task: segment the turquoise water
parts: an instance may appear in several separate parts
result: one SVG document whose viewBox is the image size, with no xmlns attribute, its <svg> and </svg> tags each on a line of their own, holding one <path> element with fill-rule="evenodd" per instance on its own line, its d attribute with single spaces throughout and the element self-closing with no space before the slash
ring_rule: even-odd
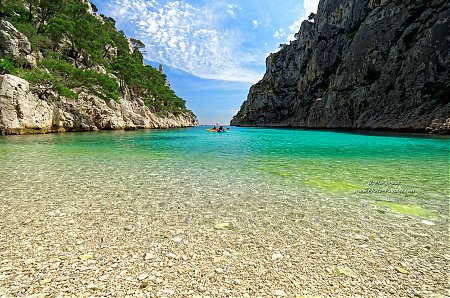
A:
<svg viewBox="0 0 450 298">
<path fill-rule="evenodd" d="M 449 137 L 423 135 L 373 134 L 287 129 L 235 128 L 224 134 L 207 132 L 204 126 L 189 129 L 117 131 L 0 137 L 0 297 L 24 297 L 39 294 L 57 297 L 80 296 L 100 295 L 122 297 L 191 297 L 195 294 L 214 297 L 273 297 L 274 291 L 284 290 L 289 298 L 298 295 L 328 297 L 411 297 L 417 294 L 427 298 L 450 294 L 448 283 Z M 148 287 L 136 294 L 142 282 L 136 277 L 143 273 L 153 276 Z M 336 272 L 337 268 L 351 268 L 351 276 Z M 155 256 L 148 261 L 142 258 L 148 252 Z M 80 255 L 88 255 L 92 260 L 80 260 Z"/>
<path fill-rule="evenodd" d="M 0 138 L 0 163 L 2 167 L 0 178 L 5 188 L 19 181 L 26 183 L 40 182 L 39 177 L 58 175 L 71 183 L 97 177 L 120 184 L 132 183 L 133 179 L 145 184 L 145 175 L 149 175 L 148 179 L 157 179 L 163 186 L 165 182 L 176 184 L 188 181 L 186 187 L 193 184 L 198 188 L 214 186 L 219 190 L 232 192 L 233 185 L 239 186 L 259 184 L 263 187 L 272 187 L 282 190 L 304 191 L 308 196 L 315 193 L 337 197 L 367 198 L 417 204 L 426 206 L 438 202 L 444 202 L 448 199 L 449 185 L 449 139 L 445 137 L 413 136 L 409 135 L 373 135 L 338 132 L 282 129 L 234 128 L 223 134 L 206 132 L 204 126 L 190 129 L 123 132 L 119 131 L 92 133 L 39 135 L 31 136 L 9 136 Z M 51 187 L 51 181 L 42 186 Z"/>
</svg>

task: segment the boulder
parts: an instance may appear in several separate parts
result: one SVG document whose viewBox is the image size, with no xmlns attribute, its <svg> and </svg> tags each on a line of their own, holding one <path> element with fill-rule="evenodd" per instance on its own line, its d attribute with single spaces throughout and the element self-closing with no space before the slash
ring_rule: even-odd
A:
<svg viewBox="0 0 450 298">
<path fill-rule="evenodd" d="M 22 79 L 12 75 L 4 75 L 0 77 L 0 131 L 4 134 L 11 134 L 29 132 L 42 129 L 47 130 L 52 127 L 52 119 L 53 109 L 52 105 L 45 101 L 40 100 L 38 97 L 30 92 L 29 83 Z"/>
</svg>

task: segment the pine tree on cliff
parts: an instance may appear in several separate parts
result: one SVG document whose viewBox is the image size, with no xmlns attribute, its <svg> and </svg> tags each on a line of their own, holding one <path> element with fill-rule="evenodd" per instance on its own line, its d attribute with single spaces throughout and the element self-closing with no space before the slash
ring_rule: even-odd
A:
<svg viewBox="0 0 450 298">
<path fill-rule="evenodd" d="M 78 98 L 74 88 L 88 89 L 96 95 L 106 100 L 119 100 L 121 94 L 131 91 L 134 96 L 140 97 L 151 110 L 166 114 L 167 112 L 176 113 L 187 111 L 183 100 L 177 96 L 165 82 L 165 77 L 152 67 L 144 64 L 144 44 L 136 39 L 128 39 L 122 31 L 118 31 L 115 27 L 115 20 L 107 16 L 94 14 L 99 10 L 93 4 L 78 0 L 15 0 L 1 3 L 2 13 L 9 16 L 8 21 L 30 40 L 33 57 L 38 57 L 36 64 L 23 63 L 23 57 L 2 56 L 0 60 L 0 73 L 10 73 L 25 79 L 32 84 L 46 86 L 47 89 L 69 98 Z M 6 45 L 0 43 L 0 54 Z"/>
</svg>

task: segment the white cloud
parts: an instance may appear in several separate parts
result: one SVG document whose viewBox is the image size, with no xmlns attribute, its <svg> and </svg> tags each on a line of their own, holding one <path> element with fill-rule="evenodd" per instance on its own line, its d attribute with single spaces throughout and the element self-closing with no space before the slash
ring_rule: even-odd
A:
<svg viewBox="0 0 450 298">
<path fill-rule="evenodd" d="M 289 31 L 294 32 L 294 31 L 298 31 L 301 25 L 301 24 L 305 19 L 302 17 L 301 19 L 296 21 L 292 24 L 289 27 Z"/>
<path fill-rule="evenodd" d="M 286 32 L 285 34 L 284 29 L 280 28 L 282 29 L 277 30 L 273 35 L 273 37 L 278 38 L 276 39 L 280 39 L 285 36 L 286 36 Z"/>
<path fill-rule="evenodd" d="M 230 17 L 231 16 L 232 18 L 236 18 L 235 13 L 236 15 L 236 10 L 239 10 L 240 8 L 240 7 L 234 4 L 227 4 L 226 7 L 226 11 Z"/>
<path fill-rule="evenodd" d="M 252 23 L 253 28 L 256 29 L 259 27 L 260 23 L 259 21 L 255 20 L 253 20 Z"/>
<path fill-rule="evenodd" d="M 314 12 L 315 13 L 316 13 L 318 8 L 319 0 L 304 0 L 304 5 L 303 3 L 304 9 L 304 15 L 302 15 L 300 19 L 291 24 L 288 29 L 290 33 L 287 36 L 287 41 L 289 42 L 295 40 L 295 34 L 298 32 L 303 21 L 307 20 L 309 15 Z"/>
<path fill-rule="evenodd" d="M 318 8 L 319 0 L 304 0 L 304 7 L 306 15 L 307 16 L 311 15 L 309 14 L 312 13 L 316 13 Z"/>
<path fill-rule="evenodd" d="M 107 14 L 115 18 L 120 26 L 134 29 L 134 37 L 139 39 L 146 44 L 146 58 L 187 72 L 202 78 L 231 81 L 256 82 L 261 78 L 262 74 L 255 71 L 249 66 L 256 61 L 263 59 L 262 54 L 247 53 L 240 50 L 241 45 L 244 41 L 240 37 L 239 33 L 229 29 L 224 29 L 223 23 L 226 19 L 234 18 L 236 11 L 240 9 L 238 6 L 219 0 L 208 6 L 196 6 L 183 1 L 131 0 L 111 0 Z"/>
</svg>

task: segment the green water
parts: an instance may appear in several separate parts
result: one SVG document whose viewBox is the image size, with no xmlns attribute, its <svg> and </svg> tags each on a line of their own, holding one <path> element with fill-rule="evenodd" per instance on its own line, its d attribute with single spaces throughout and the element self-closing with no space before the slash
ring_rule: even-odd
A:
<svg viewBox="0 0 450 298">
<path fill-rule="evenodd" d="M 111 195 L 111 188 L 130 192 L 145 188 L 157 189 L 160 196 L 170 196 L 176 193 L 183 193 L 185 200 L 220 195 L 222 200 L 241 195 L 251 196 L 253 192 L 268 199 L 277 192 L 293 192 L 296 196 L 308 198 L 316 195 L 357 200 L 362 198 L 372 200 L 416 205 L 432 212 L 443 212 L 436 208 L 448 201 L 449 183 L 449 139 L 445 137 L 394 135 L 371 135 L 339 132 L 279 129 L 235 128 L 224 134 L 206 132 L 204 126 L 190 129 L 124 132 L 119 131 L 92 133 L 40 135 L 30 136 L 9 136 L 0 138 L 0 181 L 3 191 L 12 194 L 23 195 L 22 190 L 37 187 L 57 196 L 69 195 L 70 190 L 82 193 L 81 184 L 86 192 L 94 190 L 100 194 Z"/>
</svg>

